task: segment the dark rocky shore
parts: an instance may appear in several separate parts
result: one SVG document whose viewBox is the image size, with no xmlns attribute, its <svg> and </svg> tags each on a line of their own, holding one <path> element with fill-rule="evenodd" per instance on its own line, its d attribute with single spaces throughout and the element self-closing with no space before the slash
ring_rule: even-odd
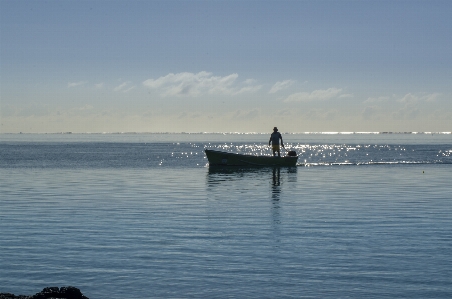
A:
<svg viewBox="0 0 452 299">
<path fill-rule="evenodd" d="M 90 299 L 83 295 L 80 290 L 74 287 L 69 286 L 67 287 L 60 287 L 62 288 L 54 287 L 49 287 L 45 288 L 40 292 L 34 295 L 29 296 L 23 295 L 17 295 L 6 293 L 0 293 L 0 299 Z"/>
</svg>

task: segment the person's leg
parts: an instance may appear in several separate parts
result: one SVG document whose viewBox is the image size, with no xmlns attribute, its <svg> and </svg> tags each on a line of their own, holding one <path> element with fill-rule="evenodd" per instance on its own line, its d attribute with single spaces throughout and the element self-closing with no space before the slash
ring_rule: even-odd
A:
<svg viewBox="0 0 452 299">
<path fill-rule="evenodd" d="M 280 149 L 279 145 L 274 145 L 273 147 L 272 145 L 273 155 L 274 156 L 276 156 L 276 152 L 278 152 L 278 156 L 280 156 Z"/>
</svg>

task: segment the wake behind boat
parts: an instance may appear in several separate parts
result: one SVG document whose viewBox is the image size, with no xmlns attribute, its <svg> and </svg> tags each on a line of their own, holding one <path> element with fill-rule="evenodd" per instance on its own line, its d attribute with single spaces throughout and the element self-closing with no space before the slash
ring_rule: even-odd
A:
<svg viewBox="0 0 452 299">
<path fill-rule="evenodd" d="M 235 166 L 282 166 L 287 167 L 296 166 L 297 161 L 298 157 L 294 151 L 290 151 L 287 156 L 280 157 L 270 156 L 259 156 L 242 154 L 232 153 L 208 149 L 204 149 L 210 165 Z"/>
</svg>

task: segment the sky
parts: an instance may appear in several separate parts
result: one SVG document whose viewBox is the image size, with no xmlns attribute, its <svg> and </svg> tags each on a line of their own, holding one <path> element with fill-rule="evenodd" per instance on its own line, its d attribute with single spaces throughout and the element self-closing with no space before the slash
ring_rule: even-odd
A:
<svg viewBox="0 0 452 299">
<path fill-rule="evenodd" d="M 109 132 L 271 132 L 275 125 L 283 132 L 452 132 L 452 1 L 285 1 L 187 1 L 102 0 L 90 1 L 22 1 L 0 0 L 0 133 Z"/>
</svg>

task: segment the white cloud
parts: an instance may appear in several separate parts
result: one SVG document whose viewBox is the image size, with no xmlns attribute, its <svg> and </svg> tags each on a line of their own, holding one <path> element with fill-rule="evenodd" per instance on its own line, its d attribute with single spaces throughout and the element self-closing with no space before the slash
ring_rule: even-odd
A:
<svg viewBox="0 0 452 299">
<path fill-rule="evenodd" d="M 285 102 L 304 102 L 319 101 L 326 100 L 339 96 L 342 91 L 342 89 L 334 88 L 329 88 L 325 90 L 315 90 L 310 93 L 308 92 L 302 92 L 293 94 L 287 97 L 284 101 Z"/>
<path fill-rule="evenodd" d="M 176 74 L 172 73 L 157 79 L 149 79 L 143 82 L 143 85 L 151 89 L 154 89 L 160 92 L 161 96 L 165 97 L 172 96 L 197 96 L 207 94 L 237 94 L 245 92 L 254 92 L 260 89 L 262 87 L 260 86 L 249 85 L 255 82 L 251 79 L 244 81 L 248 86 L 241 88 L 235 87 L 235 82 L 239 75 L 235 73 L 224 77 L 218 76 L 213 76 L 212 73 L 203 71 L 196 74 L 187 72 L 179 73 Z"/>
<path fill-rule="evenodd" d="M 286 80 L 284 81 L 280 81 L 275 83 L 270 90 L 269 93 L 275 93 L 283 89 L 285 89 L 291 86 L 295 81 L 293 80 Z"/>
<path fill-rule="evenodd" d="M 233 96 L 234 95 L 245 93 L 252 93 L 256 92 L 262 88 L 262 85 L 256 85 L 254 86 L 250 86 L 242 87 L 242 88 L 238 90 L 233 92 Z"/>
<path fill-rule="evenodd" d="M 127 89 L 123 90 L 124 93 L 128 92 L 136 88 L 136 86 L 133 86 L 129 87 Z"/>
<path fill-rule="evenodd" d="M 435 102 L 437 98 L 441 96 L 443 94 L 439 93 L 433 93 L 429 94 L 421 93 L 408 93 L 401 97 L 394 94 L 392 96 L 370 97 L 365 101 L 364 102 L 365 104 L 374 103 L 380 103 L 389 101 L 389 100 L 405 104 L 411 104 L 419 102 Z"/>
<path fill-rule="evenodd" d="M 114 88 L 113 91 L 117 92 L 121 90 L 127 86 L 128 82 L 124 82 Z"/>
<path fill-rule="evenodd" d="M 439 95 L 439 93 L 425 94 L 415 94 L 409 93 L 396 101 L 402 103 L 403 107 L 396 111 L 392 113 L 394 119 L 403 120 L 414 120 L 420 118 L 423 113 L 421 110 L 422 105 L 420 105 L 420 102 L 434 102 Z"/>
<path fill-rule="evenodd" d="M 418 101 L 419 99 L 419 97 L 410 93 L 406 94 L 403 98 L 397 100 L 398 102 L 405 103 L 413 103 Z"/>
<path fill-rule="evenodd" d="M 104 87 L 104 83 L 103 82 L 101 83 L 95 84 L 95 88 L 98 89 L 102 89 Z"/>
<path fill-rule="evenodd" d="M 434 94 L 430 94 L 426 96 L 425 95 L 425 100 L 428 102 L 432 102 L 437 101 L 435 100 L 443 94 L 439 93 L 432 93 Z"/>
<path fill-rule="evenodd" d="M 121 91 L 125 93 L 128 92 L 133 89 L 137 87 L 135 86 L 130 86 L 131 82 L 130 81 L 126 81 L 117 86 L 113 89 L 114 92 L 118 92 Z"/>
<path fill-rule="evenodd" d="M 68 84 L 68 88 L 79 86 L 83 85 L 87 83 L 87 81 L 81 81 L 77 82 L 69 82 Z"/>
</svg>

